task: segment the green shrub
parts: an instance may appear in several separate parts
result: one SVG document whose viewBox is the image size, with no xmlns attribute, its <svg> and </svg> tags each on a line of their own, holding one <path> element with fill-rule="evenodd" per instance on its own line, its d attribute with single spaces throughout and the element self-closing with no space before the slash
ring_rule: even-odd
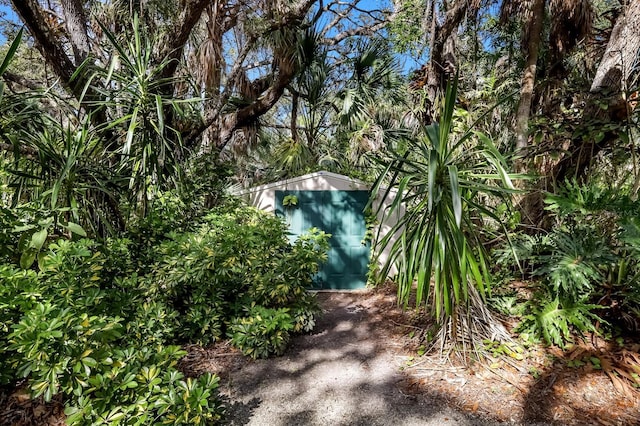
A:
<svg viewBox="0 0 640 426">
<path fill-rule="evenodd" d="M 226 335 L 231 318 L 242 315 L 246 308 L 254 304 L 274 309 L 289 308 L 295 309 L 296 331 L 308 330 L 313 326 L 318 309 L 313 296 L 306 292 L 312 283 L 313 276 L 318 270 L 318 264 L 325 259 L 328 246 L 327 235 L 320 231 L 314 230 L 291 245 L 288 240 L 286 227 L 280 219 L 252 208 L 234 207 L 228 210 L 221 209 L 207 216 L 198 231 L 184 234 L 172 234 L 170 239 L 158 247 L 156 257 L 162 259 L 154 266 L 155 272 L 149 291 L 156 297 L 164 298 L 167 304 L 180 313 L 178 337 L 185 341 L 207 344 Z"/>
<path fill-rule="evenodd" d="M 141 303 L 140 293 L 145 285 L 134 277 L 112 280 L 123 289 L 128 289 L 134 297 L 129 306 L 125 305 L 126 297 L 113 297 L 110 291 L 100 288 L 104 282 L 99 275 L 105 258 L 95 249 L 95 243 L 88 240 L 72 242 L 62 240 L 50 245 L 39 261 L 40 272 L 20 270 L 7 266 L 0 266 L 0 321 L 0 367 L 2 383 L 10 383 L 21 378 L 27 378 L 33 397 L 41 396 L 47 401 L 60 392 L 64 395 L 68 423 L 81 425 L 106 424 L 212 424 L 219 420 L 223 411 L 217 396 L 218 377 L 206 374 L 196 380 L 186 379 L 175 367 L 178 360 L 186 353 L 176 346 L 164 346 L 162 342 L 174 338 L 170 335 L 176 314 L 154 300 Z"/>
<path fill-rule="evenodd" d="M 591 332 L 597 332 L 595 323 L 602 323 L 602 319 L 593 312 L 602 307 L 595 304 L 589 304 L 584 301 L 566 301 L 562 302 L 557 298 L 551 298 L 547 295 L 533 300 L 529 305 L 531 313 L 524 316 L 522 321 L 517 328 L 517 332 L 533 336 L 542 336 L 547 344 L 554 344 L 560 347 L 564 347 L 567 341 L 572 341 L 574 330 L 580 333 Z"/>
<path fill-rule="evenodd" d="M 52 241 L 49 235 L 37 254 L 37 262 L 29 271 L 0 263 L 0 384 L 9 384 L 25 378 L 33 394 L 49 401 L 55 394 L 63 394 L 68 424 L 211 424 L 219 420 L 223 412 L 217 393 L 218 379 L 214 374 L 187 380 L 174 366 L 185 353 L 172 344 L 185 342 L 205 344 L 228 335 L 239 348 L 254 358 L 283 353 L 291 333 L 312 330 L 319 308 L 314 296 L 306 292 L 321 261 L 326 258 L 327 235 L 317 230 L 290 245 L 286 227 L 280 219 L 254 209 L 232 204 L 217 208 L 188 232 L 172 232 L 166 224 L 159 228 L 167 231 L 150 242 L 140 242 L 141 235 L 128 235 L 101 243 L 88 239 Z"/>
<path fill-rule="evenodd" d="M 496 260 L 498 265 L 514 265 L 511 251 L 515 252 L 521 266 L 524 280 L 535 280 L 539 288 L 532 299 L 525 302 L 525 311 L 530 313 L 524 316 L 518 330 L 543 339 L 549 344 L 564 346 L 566 342 L 572 340 L 572 335 L 605 330 L 614 332 L 616 327 L 640 330 L 640 224 L 635 217 L 640 206 L 640 202 L 631 200 L 623 191 L 606 190 L 596 184 L 582 186 L 569 182 L 557 195 L 549 195 L 545 201 L 555 220 L 555 225 L 550 232 L 533 236 L 525 235 L 513 236 L 511 248 L 497 251 Z M 512 272 L 516 271 L 511 267 L 507 267 Z"/>
<path fill-rule="evenodd" d="M 0 380 L 0 384 L 7 384 L 15 381 L 18 377 L 14 367 L 17 361 L 15 352 L 9 349 L 9 336 L 13 330 L 12 326 L 18 322 L 22 316 L 23 312 L 29 312 L 41 298 L 38 279 L 36 272 L 31 270 L 23 270 L 7 265 L 0 265 Z"/>
<path fill-rule="evenodd" d="M 134 347 L 114 350 L 110 356 L 100 362 L 96 361 L 93 374 L 85 376 L 81 370 L 75 380 L 79 383 L 73 391 L 77 398 L 66 407 L 67 423 L 79 425 L 112 424 L 126 424 L 149 425 L 161 424 L 184 425 L 205 425 L 214 424 L 221 419 L 223 410 L 216 392 L 219 381 L 219 377 L 207 373 L 196 379 L 185 379 L 182 373 L 174 369 L 178 359 L 187 354 L 176 346 L 156 347 L 149 346 L 140 348 Z"/>
<path fill-rule="evenodd" d="M 12 364 L 20 377 L 30 377 L 32 390 L 35 397 L 43 395 L 47 402 L 58 392 L 72 393 L 76 386 L 81 386 L 80 372 L 85 373 L 85 380 L 90 377 L 92 368 L 109 357 L 118 339 L 122 334 L 121 318 L 104 316 L 95 316 L 73 310 L 69 307 L 61 307 L 50 302 L 36 304 L 33 309 L 26 312 L 17 324 L 13 325 L 13 331 L 8 337 L 9 349 L 19 355 Z"/>
<path fill-rule="evenodd" d="M 252 306 L 246 317 L 239 317 L 233 320 L 230 329 L 230 335 L 233 345 L 242 350 L 244 354 L 255 358 L 265 358 L 271 355 L 281 355 L 284 351 L 289 340 L 290 335 L 289 331 L 294 328 L 294 321 L 289 313 L 288 309 L 271 309 L 260 306 Z"/>
<path fill-rule="evenodd" d="M 317 317 L 321 310 L 316 298 L 308 292 L 295 303 L 290 306 L 290 314 L 294 322 L 293 330 L 292 331 L 296 333 L 309 332 L 315 327 Z"/>
<path fill-rule="evenodd" d="M 0 262 L 11 262 L 18 258 L 18 245 L 19 235 L 11 231 L 21 224 L 19 218 L 15 209 L 10 209 L 0 206 Z"/>
</svg>

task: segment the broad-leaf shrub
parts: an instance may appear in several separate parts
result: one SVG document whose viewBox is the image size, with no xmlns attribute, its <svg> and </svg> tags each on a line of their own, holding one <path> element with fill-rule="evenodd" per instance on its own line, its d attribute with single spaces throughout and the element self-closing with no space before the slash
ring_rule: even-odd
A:
<svg viewBox="0 0 640 426">
<path fill-rule="evenodd" d="M 245 316 L 245 307 L 257 305 L 273 309 L 286 308 L 295 313 L 294 331 L 305 331 L 311 328 L 318 310 L 315 300 L 305 289 L 311 286 L 313 277 L 318 271 L 318 264 L 326 259 L 328 235 L 314 229 L 291 245 L 286 237 L 286 227 L 280 219 L 253 208 L 241 207 L 231 207 L 206 216 L 200 228 L 194 232 L 170 235 L 170 239 L 159 246 L 154 257 L 161 259 L 154 267 L 154 272 L 149 289 L 156 299 L 163 300 L 180 314 L 180 325 L 176 335 L 185 341 L 207 344 L 226 335 L 230 320 L 238 316 Z"/>
<path fill-rule="evenodd" d="M 133 347 L 114 350 L 109 357 L 94 362 L 92 374 L 85 374 L 89 371 L 85 365 L 84 375 L 81 367 L 77 373 L 74 394 L 78 396 L 65 410 L 68 424 L 110 424 L 122 420 L 127 424 L 170 424 L 174 425 L 213 424 L 220 420 L 223 412 L 221 404 L 216 393 L 219 381 L 217 376 L 207 373 L 196 379 L 186 377 L 174 368 L 178 360 L 187 353 L 176 346 L 158 347 L 146 346 L 141 348 Z"/>
<path fill-rule="evenodd" d="M 64 394 L 68 424 L 111 424 L 213 424 L 223 413 L 216 393 L 218 377 L 207 375 L 196 380 L 186 379 L 175 367 L 178 360 L 186 353 L 177 346 L 162 345 L 163 339 L 151 334 L 158 330 L 158 310 L 153 303 L 117 306 L 107 290 L 100 288 L 103 283 L 99 275 L 104 259 L 91 240 L 72 242 L 61 240 L 51 245 L 39 262 L 41 269 L 39 273 L 4 265 L 0 267 L 0 320 L 0 367 L 2 383 L 11 383 L 26 377 L 33 397 L 42 396 L 46 402 L 59 392 Z M 144 338 L 138 339 L 126 333 L 130 330 L 137 331 Z"/>
<path fill-rule="evenodd" d="M 289 331 L 294 328 L 294 321 L 286 308 L 275 309 L 265 308 L 261 306 L 254 306 L 248 310 L 248 316 L 235 318 L 232 322 L 229 333 L 232 339 L 232 344 L 242 350 L 244 354 L 256 358 L 264 358 L 273 354 L 280 355 L 284 352 L 290 336 Z"/>
<path fill-rule="evenodd" d="M 564 346 L 567 341 L 571 341 L 573 333 L 596 332 L 596 325 L 600 325 L 600 330 L 620 328 L 640 330 L 640 238 L 640 229 L 636 216 L 640 203 L 631 199 L 622 191 L 607 190 L 596 184 L 582 186 L 570 182 L 557 194 L 548 196 L 546 200 L 547 206 L 555 220 L 555 226 L 548 233 L 531 236 L 523 235 L 514 236 L 510 249 L 498 251 L 497 264 L 516 265 L 509 253 L 515 252 L 522 268 L 523 278 L 535 280 L 537 287 L 534 297 L 527 301 L 525 311 L 529 313 L 524 316 L 518 331 L 542 338 L 549 344 Z"/>
<path fill-rule="evenodd" d="M 101 243 L 88 239 L 74 241 L 58 239 L 41 250 L 33 267 L 27 270 L 8 263 L 0 266 L 0 382 L 7 385 L 25 377 L 32 394 L 48 400 L 61 392 L 64 396 L 68 424 L 137 424 L 212 424 L 219 420 L 223 412 L 217 393 L 218 379 L 214 374 L 187 379 L 175 367 L 184 353 L 175 343 L 197 342 L 206 343 L 228 336 L 246 353 L 255 357 L 282 353 L 291 333 L 311 330 L 319 309 L 314 297 L 305 291 L 326 255 L 328 235 L 316 230 L 290 245 L 283 222 L 266 213 L 236 204 L 219 208 L 193 225 L 192 231 L 156 234 L 156 244 L 142 244 L 135 234 Z M 140 266 L 141 259 L 154 261 L 150 265 Z"/>
</svg>

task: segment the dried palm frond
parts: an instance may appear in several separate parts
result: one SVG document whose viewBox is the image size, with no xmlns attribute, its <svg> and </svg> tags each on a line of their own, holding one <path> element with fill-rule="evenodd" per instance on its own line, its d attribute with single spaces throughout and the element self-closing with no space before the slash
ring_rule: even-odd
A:
<svg viewBox="0 0 640 426">
<path fill-rule="evenodd" d="M 625 348 L 619 349 L 606 348 L 605 350 L 596 347 L 591 344 L 582 343 L 575 346 L 568 352 L 564 356 L 569 360 L 583 360 L 586 364 L 584 368 L 589 368 L 594 361 L 598 364 L 600 368 L 608 377 L 617 391 L 629 397 L 637 397 L 640 384 L 640 354 L 637 346 L 630 350 Z"/>
<path fill-rule="evenodd" d="M 197 69 L 199 83 L 202 84 L 209 94 L 218 90 L 221 80 L 221 70 L 224 69 L 224 56 L 222 53 L 222 35 L 221 30 L 222 26 L 221 22 L 222 16 L 220 16 L 217 4 L 207 8 L 208 20 L 206 24 L 207 36 L 198 49 L 198 57 L 199 63 Z"/>
<path fill-rule="evenodd" d="M 353 133 L 350 139 L 348 154 L 351 162 L 358 165 L 362 165 L 366 163 L 366 154 L 378 151 L 384 146 L 384 130 L 379 124 L 368 121 L 362 124 L 362 127 Z"/>
<path fill-rule="evenodd" d="M 444 356 L 456 355 L 463 363 L 469 361 L 469 354 L 475 354 L 478 359 L 484 358 L 482 353 L 486 352 L 484 342 L 491 341 L 506 343 L 513 343 L 513 339 L 502 323 L 489 310 L 475 287 L 469 286 L 469 303 L 465 305 L 458 305 L 456 314 L 440 320 L 444 323 L 436 337 L 431 343 L 429 350 L 439 348 L 440 354 Z"/>
<path fill-rule="evenodd" d="M 550 15 L 553 17 L 550 38 L 551 46 L 560 56 L 570 51 L 582 40 L 589 36 L 593 32 L 594 16 L 594 11 L 590 0 L 551 0 L 549 6 Z"/>
<path fill-rule="evenodd" d="M 500 23 L 505 24 L 511 21 L 517 20 L 523 23 L 529 21 L 533 8 L 533 0 L 503 0 L 500 10 Z"/>
</svg>

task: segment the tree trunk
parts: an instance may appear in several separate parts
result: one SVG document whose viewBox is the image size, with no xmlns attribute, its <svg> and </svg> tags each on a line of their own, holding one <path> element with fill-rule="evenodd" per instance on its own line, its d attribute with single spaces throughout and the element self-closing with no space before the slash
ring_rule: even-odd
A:
<svg viewBox="0 0 640 426">
<path fill-rule="evenodd" d="M 640 0 L 632 0 L 627 9 L 618 18 L 612 32 L 606 49 L 597 71 L 591 87 L 592 93 L 604 88 L 618 91 L 627 89 L 626 84 L 631 76 L 631 72 L 635 65 L 635 57 L 640 48 Z"/>
<path fill-rule="evenodd" d="M 64 15 L 66 27 L 74 54 L 76 66 L 80 65 L 87 57 L 90 51 L 89 40 L 87 33 L 86 23 L 87 23 L 83 7 L 80 0 L 61 0 L 62 7 Z"/>
<path fill-rule="evenodd" d="M 36 45 L 46 62 L 51 65 L 57 76 L 60 77 L 62 84 L 69 88 L 78 99 L 81 97 L 85 82 L 81 77 L 71 82 L 71 78 L 75 70 L 75 65 L 66 54 L 60 40 L 56 34 L 58 32 L 46 18 L 37 0 L 22 0 L 20 1 L 12 0 L 12 4 L 20 17 L 27 27 L 29 31 L 36 41 Z"/>
<path fill-rule="evenodd" d="M 526 62 L 521 85 L 521 94 L 516 115 L 516 124 L 515 128 L 516 138 L 516 153 L 521 157 L 515 161 L 515 170 L 520 173 L 527 173 L 528 169 L 527 149 L 529 145 L 529 136 L 528 125 L 530 117 L 536 79 L 537 65 L 541 41 L 545 10 L 545 0 L 534 0 L 529 20 L 526 24 L 524 40 L 526 58 Z M 541 192 L 537 190 L 531 190 L 518 200 L 518 207 L 524 223 L 531 226 L 538 226 L 543 212 L 544 205 Z M 521 181 L 519 185 L 524 186 Z"/>
<path fill-rule="evenodd" d="M 639 76 L 633 74 L 633 70 L 637 53 L 640 49 L 640 0 L 632 0 L 625 11 L 619 16 L 617 20 L 591 86 L 591 99 L 599 101 L 590 103 L 582 115 L 590 120 L 599 120 L 603 123 L 623 123 L 627 121 L 632 110 L 631 104 L 628 100 L 628 91 L 634 88 L 633 80 Z M 570 150 L 570 154 L 563 158 L 554 169 L 552 174 L 556 182 L 561 182 L 572 175 L 580 179 L 584 177 L 594 157 L 603 149 L 619 140 L 617 133 L 609 131 L 602 140 L 597 143 L 590 139 L 575 141 Z M 606 109 L 599 107 L 603 102 L 607 105 Z"/>
<path fill-rule="evenodd" d="M 445 76 L 455 73 L 455 55 L 446 49 L 447 43 L 467 13 L 477 10 L 475 2 L 471 4 L 464 0 L 458 0 L 447 9 L 442 25 L 437 25 L 437 13 L 435 1 L 432 6 L 432 20 L 429 50 L 429 62 L 423 66 L 415 80 L 411 85 L 412 89 L 425 87 L 428 104 L 424 116 L 420 118 L 426 125 L 435 120 L 433 106 L 438 94 L 446 84 Z"/>
<path fill-rule="evenodd" d="M 521 87 L 521 96 L 519 101 L 516 119 L 516 151 L 524 156 L 524 152 L 528 146 L 528 123 L 530 115 L 536 76 L 537 63 L 541 39 L 545 7 L 545 0 L 535 0 L 531 14 L 531 18 L 527 24 L 528 28 L 528 34 L 526 44 L 526 53 L 527 57 Z M 523 158 L 517 165 L 518 172 L 522 172 L 526 168 Z"/>
</svg>

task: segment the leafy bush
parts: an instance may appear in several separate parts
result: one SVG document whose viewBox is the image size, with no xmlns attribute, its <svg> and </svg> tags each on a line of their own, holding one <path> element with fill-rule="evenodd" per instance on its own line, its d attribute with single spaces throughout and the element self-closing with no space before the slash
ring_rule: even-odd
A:
<svg viewBox="0 0 640 426">
<path fill-rule="evenodd" d="M 305 291 L 311 285 L 313 276 L 318 270 L 318 263 L 326 259 L 327 235 L 316 230 L 301 238 L 292 245 L 288 241 L 285 226 L 281 220 L 256 209 L 244 207 L 233 207 L 227 210 L 222 209 L 205 217 L 204 222 L 197 231 L 183 234 L 172 234 L 170 239 L 158 247 L 155 257 L 161 259 L 154 267 L 155 272 L 149 290 L 155 297 L 163 300 L 180 314 L 180 324 L 177 335 L 184 341 L 209 343 L 226 335 L 229 321 L 244 312 L 247 307 L 255 304 L 275 309 L 282 308 L 291 308 L 295 309 L 296 331 L 308 330 L 314 322 L 314 318 L 318 311 L 314 297 Z"/>
<path fill-rule="evenodd" d="M 211 424 L 220 418 L 223 412 L 216 392 L 218 381 L 217 376 L 205 375 L 196 380 L 187 379 L 174 367 L 185 352 L 178 347 L 158 344 L 157 330 L 164 328 L 163 310 L 153 303 L 133 305 L 128 309 L 114 304 L 109 292 L 99 287 L 104 282 L 99 275 L 105 258 L 95 250 L 95 243 L 89 240 L 73 242 L 61 240 L 50 245 L 39 261 L 40 273 L 4 265 L 0 266 L 0 322 L 0 379 L 4 385 L 26 377 L 33 396 L 42 396 L 46 402 L 59 393 L 64 394 L 68 424 L 121 424 L 135 418 L 138 425 L 164 424 Z M 137 332 L 141 339 L 131 339 L 130 331 Z M 119 310 L 124 316 L 115 315 Z"/>
<path fill-rule="evenodd" d="M 91 375 L 85 376 L 80 368 L 75 379 L 77 384 L 73 391 L 78 397 L 73 403 L 68 405 L 65 411 L 68 424 L 118 424 L 118 421 L 135 419 L 136 424 L 207 425 L 215 423 L 222 418 L 223 410 L 216 393 L 219 381 L 217 376 L 207 373 L 196 379 L 185 378 L 183 374 L 175 369 L 178 359 L 187 354 L 176 346 L 160 347 L 148 347 L 139 348 L 133 347 L 114 350 L 110 356 L 100 362 L 96 361 Z"/>
<path fill-rule="evenodd" d="M 287 309 L 271 309 L 260 306 L 252 306 L 246 317 L 240 317 L 233 320 L 230 329 L 230 334 L 233 345 L 242 350 L 244 354 L 256 358 L 265 358 L 273 354 L 280 355 L 283 353 L 290 336 L 289 331 L 294 328 L 294 321 Z"/>
<path fill-rule="evenodd" d="M 566 342 L 572 340 L 573 330 L 583 333 L 588 331 L 597 332 L 594 324 L 603 320 L 593 313 L 595 309 L 601 308 L 601 306 L 580 301 L 573 304 L 569 301 L 560 302 L 559 298 L 552 298 L 546 297 L 535 300 L 531 307 L 531 314 L 525 315 L 516 331 L 536 336 L 542 336 L 548 344 L 554 344 L 560 347 L 564 347 Z"/>
<path fill-rule="evenodd" d="M 217 395 L 218 378 L 213 374 L 187 380 L 176 368 L 177 361 L 185 354 L 175 343 L 192 342 L 206 343 L 227 336 L 248 355 L 259 357 L 283 353 L 291 333 L 311 330 L 319 309 L 314 297 L 305 291 L 325 256 L 328 245 L 326 234 L 316 230 L 290 245 L 284 223 L 272 215 L 232 203 L 221 207 L 190 225 L 188 232 L 172 232 L 164 223 L 160 228 L 166 232 L 152 242 L 144 242 L 136 233 L 101 243 L 89 239 L 49 241 L 51 236 L 46 237 L 31 270 L 0 263 L 0 383 L 7 384 L 26 378 L 33 395 L 49 400 L 59 392 L 64 395 L 68 424 L 212 424 L 221 418 L 223 410 Z M 154 260 L 151 264 L 142 266 L 141 261 Z M 150 214 L 152 220 L 162 220 Z"/>
<path fill-rule="evenodd" d="M 635 216 L 640 203 L 632 200 L 622 191 L 607 190 L 595 184 L 582 186 L 570 182 L 558 194 L 547 196 L 546 203 L 555 220 L 555 225 L 549 233 L 534 235 L 518 235 L 513 237 L 511 248 L 497 251 L 496 260 L 499 265 L 514 264 L 510 253 L 512 248 L 520 262 L 523 278 L 535 280 L 540 287 L 532 299 L 527 301 L 524 310 L 531 313 L 524 316 L 518 330 L 544 339 L 547 343 L 562 346 L 571 339 L 574 333 L 597 332 L 596 324 L 608 328 L 623 327 L 628 330 L 640 330 L 640 225 Z"/>
</svg>

